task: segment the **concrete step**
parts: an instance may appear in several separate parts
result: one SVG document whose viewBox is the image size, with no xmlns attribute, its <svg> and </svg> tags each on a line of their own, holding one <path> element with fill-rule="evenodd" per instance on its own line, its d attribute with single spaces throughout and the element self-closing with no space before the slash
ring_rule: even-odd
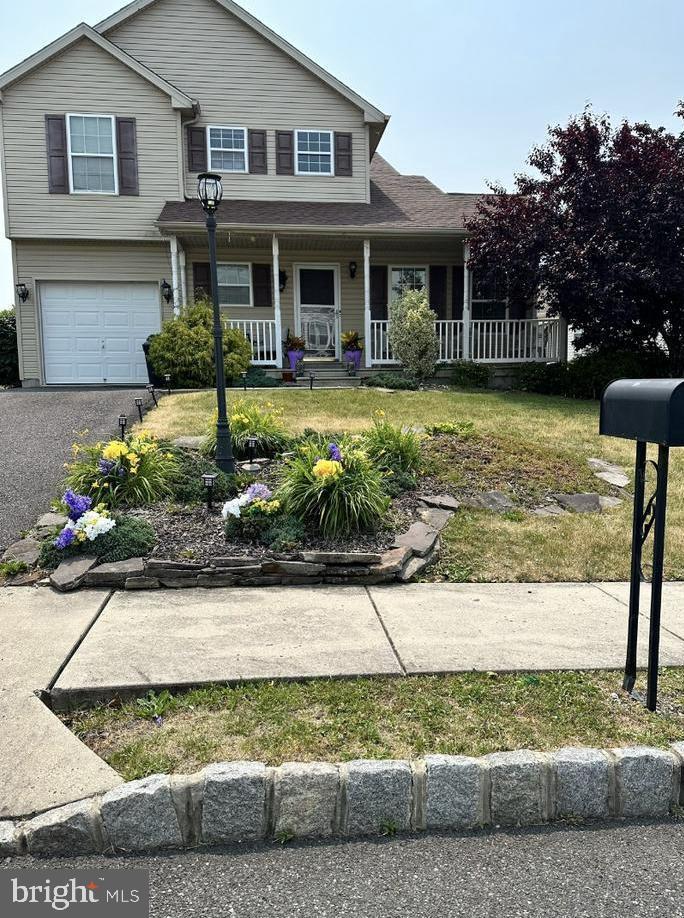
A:
<svg viewBox="0 0 684 918">
<path fill-rule="evenodd" d="M 360 376 L 351 377 L 346 374 L 340 375 L 320 376 L 316 375 L 313 385 L 314 389 L 319 388 L 354 388 L 359 386 L 362 381 Z M 310 388 L 310 380 L 308 376 L 299 377 L 295 385 L 299 388 Z"/>
</svg>

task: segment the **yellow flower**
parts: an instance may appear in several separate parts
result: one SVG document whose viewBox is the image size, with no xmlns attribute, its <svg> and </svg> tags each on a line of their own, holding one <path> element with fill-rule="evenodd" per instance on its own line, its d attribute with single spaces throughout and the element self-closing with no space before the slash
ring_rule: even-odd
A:
<svg viewBox="0 0 684 918">
<path fill-rule="evenodd" d="M 385 416 L 385 411 L 381 409 L 378 409 L 374 411 L 374 416 L 378 418 L 384 418 Z"/>
<path fill-rule="evenodd" d="M 116 461 L 126 455 L 129 449 L 126 443 L 120 440 L 112 440 L 104 449 L 102 453 L 102 457 L 110 461 Z"/>
<path fill-rule="evenodd" d="M 104 482 L 103 484 L 103 488 L 109 488 L 110 486 L 108 482 Z"/>
<path fill-rule="evenodd" d="M 315 464 L 312 471 L 315 477 L 323 479 L 326 478 L 334 478 L 342 474 L 343 470 L 342 464 L 340 462 L 333 460 L 320 459 Z"/>
</svg>

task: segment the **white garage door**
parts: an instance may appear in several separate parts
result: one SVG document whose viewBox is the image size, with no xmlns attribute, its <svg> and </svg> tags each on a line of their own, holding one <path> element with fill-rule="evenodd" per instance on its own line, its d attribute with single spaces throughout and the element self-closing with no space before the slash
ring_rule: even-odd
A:
<svg viewBox="0 0 684 918">
<path fill-rule="evenodd" d="M 40 284 L 45 380 L 48 384 L 108 383 L 112 384 L 147 383 L 147 374 L 142 345 L 148 335 L 160 330 L 160 307 L 158 286 L 153 283 L 79 283 L 52 282 Z"/>
</svg>

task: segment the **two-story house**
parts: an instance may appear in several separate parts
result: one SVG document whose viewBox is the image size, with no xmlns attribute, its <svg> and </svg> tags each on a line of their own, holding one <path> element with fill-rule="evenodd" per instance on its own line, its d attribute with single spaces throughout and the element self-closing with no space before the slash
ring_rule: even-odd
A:
<svg viewBox="0 0 684 918">
<path fill-rule="evenodd" d="M 24 385 L 141 383 L 147 380 L 141 344 L 198 292 L 211 293 L 204 215 L 196 195 L 198 173 L 209 170 L 221 173 L 225 197 L 218 211 L 218 292 L 227 320 L 249 335 L 257 364 L 282 367 L 282 341 L 288 330 L 305 337 L 310 354 L 340 356 L 340 331 L 355 328 L 366 338 L 365 367 L 393 363 L 387 336 L 388 304 L 406 288 L 425 288 L 436 313 L 442 361 L 468 358 L 493 362 L 558 358 L 558 322 L 518 313 L 493 292 L 479 289 L 468 274 L 465 220 L 474 210 L 478 195 L 445 193 L 423 176 L 401 175 L 376 152 L 389 117 L 230 0 L 136 0 L 92 28 L 82 23 L 0 77 L 1 146 L 5 228 L 12 245 L 21 375 Z"/>
</svg>

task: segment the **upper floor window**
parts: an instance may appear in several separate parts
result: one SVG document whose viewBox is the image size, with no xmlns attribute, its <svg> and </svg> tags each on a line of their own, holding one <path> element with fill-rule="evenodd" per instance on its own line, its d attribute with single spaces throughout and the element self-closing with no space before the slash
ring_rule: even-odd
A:
<svg viewBox="0 0 684 918">
<path fill-rule="evenodd" d="M 69 172 L 70 190 L 74 193 L 89 193 L 118 194 L 118 179 L 115 161 L 116 153 L 115 128 L 115 120 L 113 116 L 105 115 L 68 114 L 67 119 L 67 143 L 69 162 Z"/>
<path fill-rule="evenodd" d="M 296 146 L 295 154 L 296 174 L 323 175 L 333 175 L 333 131 L 295 130 Z"/>
<path fill-rule="evenodd" d="M 224 263 L 217 265 L 219 301 L 220 305 L 245 306 L 252 306 L 251 267 L 249 263 L 237 264 Z"/>
<path fill-rule="evenodd" d="M 402 294 L 408 290 L 427 290 L 427 267 L 392 267 L 390 271 L 390 302 L 396 301 Z"/>
<path fill-rule="evenodd" d="M 213 126 L 207 126 L 210 169 L 222 172 L 247 172 L 247 150 L 246 143 L 247 133 L 245 128 Z"/>
</svg>

